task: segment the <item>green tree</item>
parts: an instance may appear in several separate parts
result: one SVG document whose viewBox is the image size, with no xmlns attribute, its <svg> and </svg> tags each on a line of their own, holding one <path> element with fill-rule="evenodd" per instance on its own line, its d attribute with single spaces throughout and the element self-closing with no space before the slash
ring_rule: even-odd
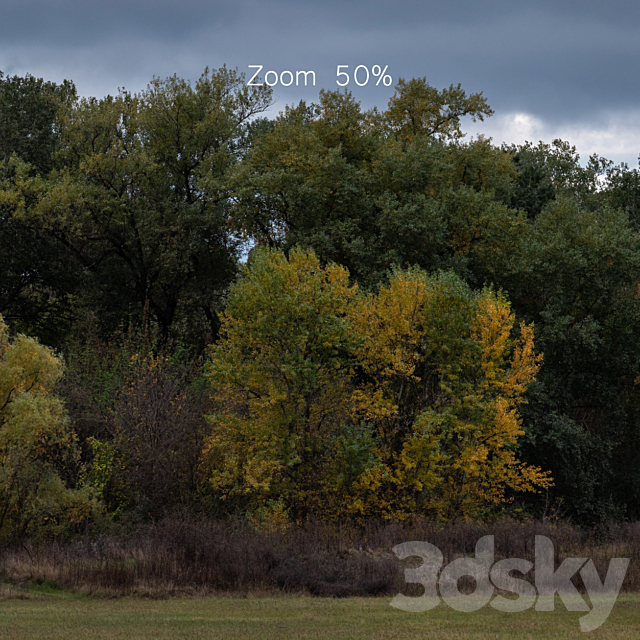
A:
<svg viewBox="0 0 640 640">
<path fill-rule="evenodd" d="M 610 167 L 607 171 L 606 187 L 604 191 L 603 198 L 608 205 L 615 209 L 621 208 L 626 211 L 636 231 L 640 230 L 640 172 L 637 168 L 631 169 L 625 162 L 620 165 Z"/>
<path fill-rule="evenodd" d="M 481 120 L 494 114 L 481 93 L 467 95 L 458 83 L 440 91 L 427 83 L 426 78 L 414 78 L 408 81 L 401 78 L 395 87 L 396 91 L 390 100 L 388 108 L 383 117 L 384 122 L 399 140 L 413 140 L 417 137 L 424 135 L 441 139 L 457 140 L 464 136 L 460 128 L 460 119 L 465 116 L 470 116 L 473 122 Z"/>
<path fill-rule="evenodd" d="M 0 70 L 0 160 L 3 164 L 5 174 L 9 169 L 9 161 L 11 154 L 15 154 L 22 160 L 31 165 L 36 172 L 46 175 L 53 165 L 53 156 L 58 144 L 58 118 L 61 104 L 70 105 L 76 100 L 76 89 L 72 82 L 66 80 L 59 85 L 36 78 L 28 74 L 24 77 L 16 76 L 5 76 Z"/>
<path fill-rule="evenodd" d="M 556 485 L 538 507 L 541 513 L 552 510 L 562 501 L 559 513 L 590 524 L 623 514 L 631 518 L 637 517 L 638 478 L 633 469 L 637 469 L 638 417 L 636 380 L 640 363 L 640 345 L 637 331 L 640 309 L 637 287 L 640 277 L 640 239 L 633 229 L 626 212 L 603 207 L 587 212 L 571 197 L 565 195 L 547 205 L 534 221 L 530 238 L 512 262 L 514 270 L 506 286 L 514 307 L 521 317 L 536 323 L 537 346 L 545 355 L 545 361 L 524 411 L 526 430 L 523 453 L 529 462 L 551 469 Z"/>
<path fill-rule="evenodd" d="M 602 203 L 602 179 L 612 171 L 612 162 L 593 154 L 584 167 L 580 163 L 580 157 L 575 147 L 560 139 L 555 139 L 550 145 L 541 141 L 536 146 L 529 142 L 522 145 L 503 145 L 502 149 L 514 158 L 517 175 L 506 201 L 511 207 L 524 210 L 531 219 L 540 214 L 546 204 L 558 197 L 570 198 L 585 208 L 592 209 L 599 207 Z"/>
<path fill-rule="evenodd" d="M 347 266 L 352 278 L 365 286 L 375 286 L 385 279 L 390 266 L 417 264 L 429 270 L 449 268 L 481 285 L 493 268 L 496 256 L 509 256 L 524 229 L 522 215 L 503 204 L 516 177 L 511 158 L 482 138 L 467 144 L 445 142 L 432 135 L 421 135 L 408 142 L 395 140 L 382 121 L 386 114 L 364 113 L 350 93 L 322 92 L 319 104 L 287 108 L 276 121 L 271 132 L 258 139 L 236 171 L 234 182 L 234 216 L 237 228 L 258 243 L 288 249 L 297 245 L 311 248 L 325 264 L 331 261 Z M 492 242 L 496 246 L 490 258 L 488 247 Z"/>
<path fill-rule="evenodd" d="M 19 330 L 37 335 L 49 343 L 58 343 L 67 326 L 74 292 L 80 280 L 66 251 L 49 235 L 17 214 L 25 199 L 31 205 L 37 197 L 37 191 L 33 190 L 24 198 L 16 197 L 16 192 L 34 175 L 46 176 L 56 163 L 55 152 L 59 147 L 60 111 L 66 106 L 73 104 L 76 94 L 74 85 L 67 81 L 59 85 L 29 75 L 8 77 L 0 73 L 0 248 L 0 310 L 6 321 Z"/>
<path fill-rule="evenodd" d="M 231 234 L 227 218 L 226 172 L 239 160 L 246 122 L 270 105 L 270 91 L 245 87 L 243 76 L 225 68 L 212 72 L 206 71 L 194 85 L 176 77 L 152 81 L 147 90 L 135 95 L 122 91 L 116 98 L 83 99 L 67 111 L 62 123 L 60 156 L 63 168 L 49 176 L 35 205 L 26 208 L 25 218 L 51 233 L 76 261 L 77 267 L 88 276 L 77 304 L 99 310 L 106 329 L 113 329 L 127 316 L 140 321 L 146 303 L 165 337 L 174 329 L 196 336 L 216 332 L 218 300 L 235 274 L 238 242 Z"/>
</svg>

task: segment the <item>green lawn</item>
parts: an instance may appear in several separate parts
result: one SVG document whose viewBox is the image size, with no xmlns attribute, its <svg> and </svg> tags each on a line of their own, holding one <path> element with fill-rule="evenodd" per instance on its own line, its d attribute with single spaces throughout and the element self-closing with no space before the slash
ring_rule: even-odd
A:
<svg viewBox="0 0 640 640">
<path fill-rule="evenodd" d="M 633 640 L 640 638 L 640 595 L 621 595 L 608 619 L 600 629 L 586 634 L 581 633 L 577 620 L 582 613 L 567 612 L 559 601 L 555 612 L 499 613 L 488 606 L 475 613 L 459 613 L 442 604 L 429 612 L 417 614 L 398 611 L 389 606 L 390 598 L 319 599 L 306 597 L 227 599 L 210 598 L 200 599 L 151 600 L 127 598 L 111 600 L 67 596 L 53 591 L 31 595 L 27 600 L 13 597 L 0 599 L 0 635 L 2 639 L 58 638 L 66 640 L 116 638 L 147 638 L 155 640 L 188 638 L 261 639 L 393 639 L 433 638 L 438 640 L 483 638 L 547 640 L 567 638 Z"/>
</svg>

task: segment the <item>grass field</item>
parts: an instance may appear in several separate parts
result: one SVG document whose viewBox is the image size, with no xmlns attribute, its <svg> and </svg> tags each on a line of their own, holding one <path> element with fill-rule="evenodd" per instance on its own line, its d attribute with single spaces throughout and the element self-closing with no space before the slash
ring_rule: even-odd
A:
<svg viewBox="0 0 640 640">
<path fill-rule="evenodd" d="M 329 599 L 303 597 L 237 598 L 219 598 L 152 600 L 125 598 L 109 600 L 75 596 L 42 588 L 23 597 L 10 596 L 0 599 L 0 639 L 5 640 L 40 638 L 74 640 L 78 639 L 147 638 L 156 640 L 189 638 L 260 639 L 400 639 L 404 640 L 434 638 L 439 640 L 487 638 L 537 640 L 580 638 L 586 639 L 637 640 L 640 636 L 640 594 L 621 594 L 604 626 L 586 635 L 580 631 L 578 621 L 580 613 L 566 611 L 559 601 L 554 612 L 499 613 L 488 606 L 475 613 L 459 613 L 442 604 L 429 612 L 419 614 L 397 611 L 389 606 L 390 597 Z"/>
</svg>

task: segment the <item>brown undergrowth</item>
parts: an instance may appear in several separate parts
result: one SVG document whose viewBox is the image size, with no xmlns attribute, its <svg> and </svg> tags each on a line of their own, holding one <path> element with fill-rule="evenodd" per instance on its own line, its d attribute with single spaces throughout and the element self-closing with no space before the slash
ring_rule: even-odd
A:
<svg viewBox="0 0 640 640">
<path fill-rule="evenodd" d="M 631 559 L 622 591 L 640 592 L 640 523 L 612 525 L 595 532 L 583 531 L 569 525 L 505 520 L 489 525 L 466 523 L 439 525 L 419 520 L 406 524 L 370 521 L 360 525 L 330 525 L 316 522 L 269 532 L 258 531 L 243 523 L 215 521 L 189 516 L 172 516 L 154 524 L 140 525 L 132 532 L 81 538 L 68 542 L 50 542 L 37 545 L 26 544 L 3 550 L 0 554 L 0 579 L 4 595 L 34 584 L 47 584 L 66 591 L 97 596 L 114 597 L 128 595 L 160 597 L 221 594 L 242 596 L 282 593 L 340 597 L 394 594 L 400 591 L 417 596 L 420 590 L 404 583 L 403 565 L 391 551 L 396 544 L 412 540 L 429 541 L 443 552 L 445 564 L 458 557 L 473 554 L 476 541 L 484 535 L 495 535 L 495 558 L 516 557 L 534 561 L 534 535 L 545 535 L 554 541 L 557 565 L 566 557 L 591 557 L 603 579 L 611 557 L 626 557 Z"/>
</svg>

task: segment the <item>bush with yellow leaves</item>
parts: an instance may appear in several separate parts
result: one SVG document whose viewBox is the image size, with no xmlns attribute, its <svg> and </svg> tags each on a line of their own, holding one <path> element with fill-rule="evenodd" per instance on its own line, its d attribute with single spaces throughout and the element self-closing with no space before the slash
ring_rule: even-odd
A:
<svg viewBox="0 0 640 640">
<path fill-rule="evenodd" d="M 50 349 L 23 335 L 10 339 L 6 325 L 0 315 L 0 541 L 6 542 L 19 539 L 24 535 L 44 532 L 57 533 L 70 524 L 78 523 L 87 518 L 96 506 L 88 487 L 69 487 L 64 476 L 83 477 L 76 437 L 71 428 L 61 400 L 54 394 L 54 386 L 63 374 L 63 363 Z"/>
</svg>

